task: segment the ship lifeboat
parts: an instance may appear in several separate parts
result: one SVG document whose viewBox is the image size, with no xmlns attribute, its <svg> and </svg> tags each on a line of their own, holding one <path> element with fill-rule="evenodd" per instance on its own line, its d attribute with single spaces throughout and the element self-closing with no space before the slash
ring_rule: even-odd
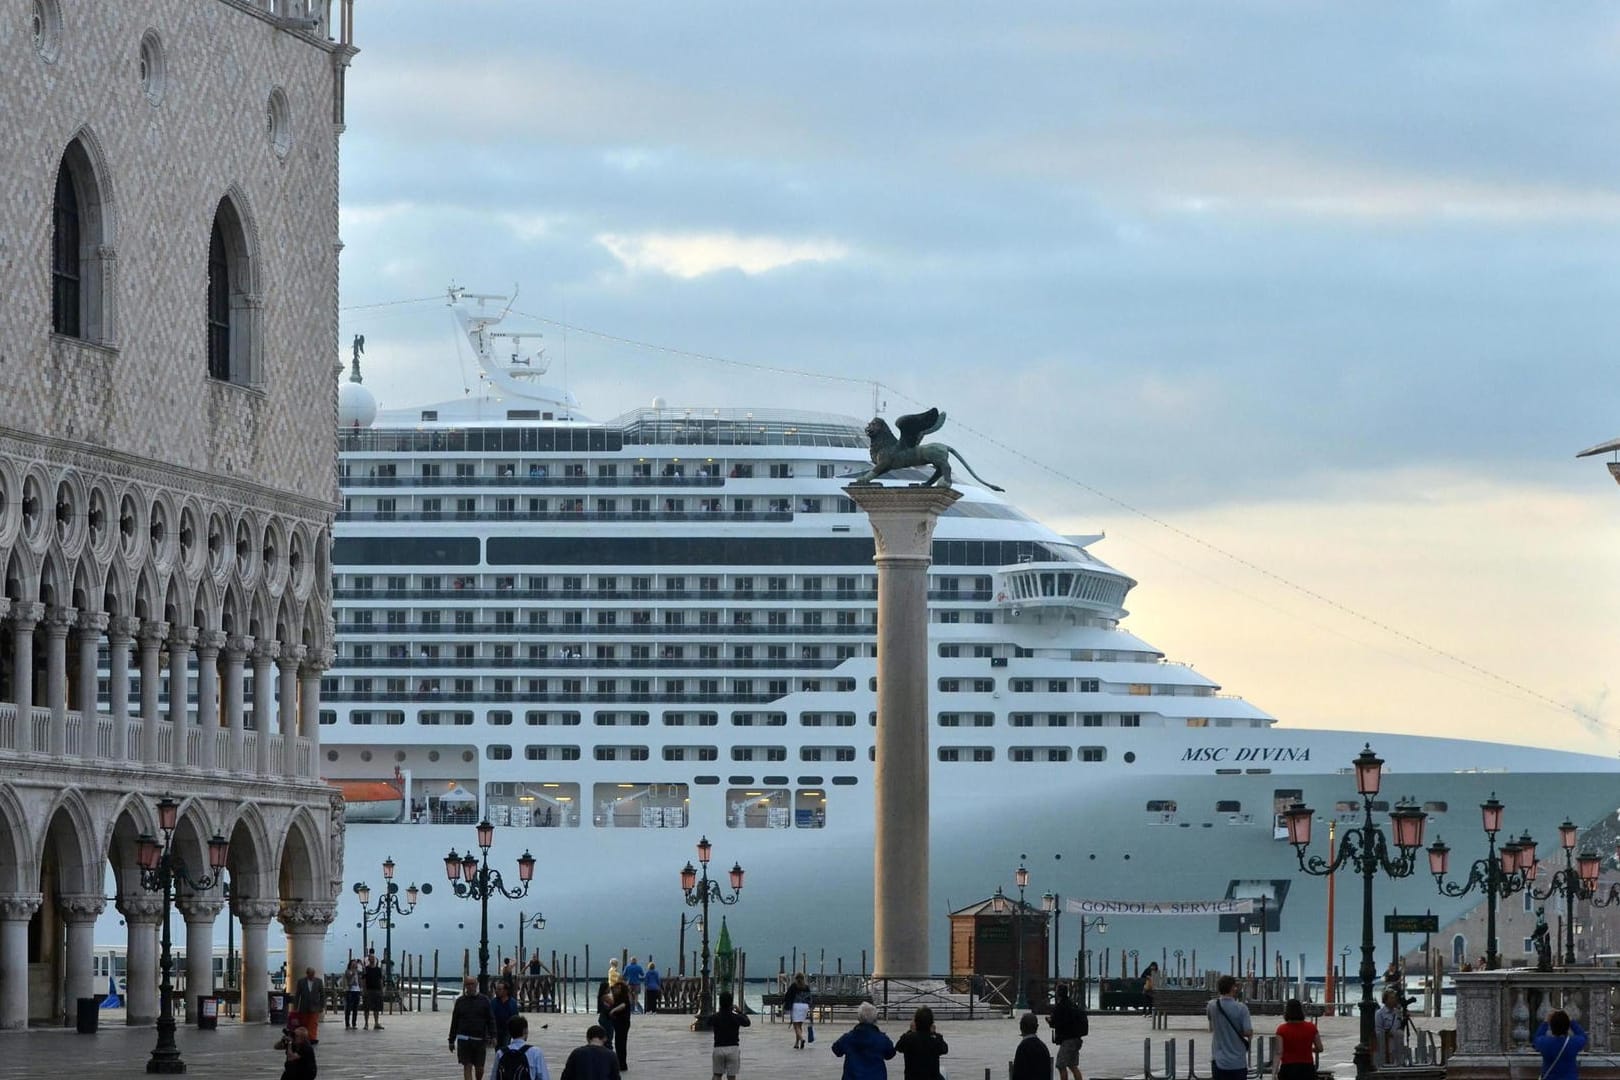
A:
<svg viewBox="0 0 1620 1080">
<path fill-rule="evenodd" d="M 404 819 L 403 795 L 399 786 L 392 782 L 384 780 L 332 780 L 328 781 L 341 792 L 346 802 L 345 821 L 353 823 L 393 823 Z"/>
</svg>

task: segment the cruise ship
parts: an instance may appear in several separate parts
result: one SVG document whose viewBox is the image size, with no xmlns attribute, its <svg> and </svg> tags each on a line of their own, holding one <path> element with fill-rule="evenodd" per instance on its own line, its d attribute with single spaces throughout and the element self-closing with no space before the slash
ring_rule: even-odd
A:
<svg viewBox="0 0 1620 1080">
<path fill-rule="evenodd" d="M 517 856 L 532 851 L 539 867 L 524 899 L 492 901 L 493 947 L 513 953 L 519 913 L 545 912 L 542 952 L 651 955 L 673 970 L 686 915 L 678 874 L 706 834 L 719 871 L 738 862 L 747 872 L 740 903 L 724 909 L 732 938 L 770 969 L 791 954 L 857 971 L 871 942 L 876 587 L 871 531 L 842 488 L 867 464 L 863 420 L 787 410 L 646 406 L 598 421 L 546 377 L 546 359 L 501 329 L 507 301 L 451 290 L 450 309 L 482 369 L 478 390 L 451 400 L 380 411 L 356 370 L 340 390 L 340 512 L 332 557 L 339 652 L 323 689 L 322 774 L 348 796 L 346 878 L 360 881 L 391 856 L 398 880 L 437 885 L 395 929 L 394 948 L 452 958 L 477 945 L 478 909 L 446 888 L 444 855 L 473 847 L 481 818 L 497 826 L 489 859 L 514 884 Z M 1029 869 L 1029 895 L 1145 903 L 1266 897 L 1267 951 L 1312 976 L 1325 966 L 1325 882 L 1301 874 L 1278 813 L 1299 799 L 1342 826 L 1361 820 L 1351 763 L 1368 741 L 1388 763 L 1378 811 L 1410 797 L 1458 855 L 1485 848 L 1478 805 L 1493 794 L 1507 804 L 1507 827 L 1553 845 L 1560 820 L 1597 827 L 1620 805 L 1620 763 L 1609 757 L 1447 738 L 1291 728 L 1195 669 L 1172 661 L 1124 625 L 1133 579 L 1101 558 L 1102 536 L 1059 535 L 986 487 L 966 482 L 936 531 L 930 589 L 933 962 L 947 970 L 947 912 L 1007 891 L 1022 859 Z M 1239 915 L 1114 915 L 1090 947 L 1141 967 L 1178 949 L 1201 968 L 1230 968 Z M 1378 910 L 1438 914 L 1443 924 L 1479 899 L 1441 896 L 1420 857 L 1417 875 L 1377 883 Z M 362 945 L 358 901 L 346 892 L 328 944 L 333 964 Z M 1058 927 L 1065 973 L 1080 963 L 1075 915 Z M 1340 902 L 1339 943 L 1359 940 L 1359 903 Z M 1457 939 L 1434 943 L 1459 957 L 1480 955 L 1485 944 Z M 1401 716 L 1411 731 L 1461 718 Z"/>
</svg>

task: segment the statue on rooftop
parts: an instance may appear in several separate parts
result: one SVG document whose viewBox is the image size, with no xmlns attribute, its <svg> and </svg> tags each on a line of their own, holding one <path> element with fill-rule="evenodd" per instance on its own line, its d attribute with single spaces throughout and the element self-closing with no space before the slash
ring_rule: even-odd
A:
<svg viewBox="0 0 1620 1080">
<path fill-rule="evenodd" d="M 871 467 L 851 479 L 851 483 L 861 485 L 873 483 L 878 477 L 897 469 L 930 465 L 935 472 L 918 486 L 951 487 L 952 470 L 949 459 L 953 456 L 973 478 L 988 489 L 999 492 L 1005 490 L 980 478 L 960 454 L 944 443 L 921 443 L 922 437 L 938 430 L 945 423 L 946 413 L 936 408 L 931 408 L 924 412 L 900 416 L 895 423 L 899 431 L 898 438 L 886 421 L 876 416 L 865 427 L 870 444 Z"/>
</svg>

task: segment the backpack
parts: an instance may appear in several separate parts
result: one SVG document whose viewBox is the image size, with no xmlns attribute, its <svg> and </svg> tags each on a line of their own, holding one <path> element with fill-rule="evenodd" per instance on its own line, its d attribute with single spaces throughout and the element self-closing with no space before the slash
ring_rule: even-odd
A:
<svg viewBox="0 0 1620 1080">
<path fill-rule="evenodd" d="M 527 1043 L 525 1046 L 517 1049 L 508 1047 L 500 1049 L 494 1080 L 534 1080 L 527 1055 Z"/>
</svg>

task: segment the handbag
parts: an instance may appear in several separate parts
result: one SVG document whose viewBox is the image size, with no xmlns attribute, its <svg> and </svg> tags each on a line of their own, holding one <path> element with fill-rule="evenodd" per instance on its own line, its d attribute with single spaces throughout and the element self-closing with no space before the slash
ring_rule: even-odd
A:
<svg viewBox="0 0 1620 1080">
<path fill-rule="evenodd" d="M 806 1028 L 806 1043 L 812 1043 L 815 1041 L 815 1033 L 813 1023 L 807 1023 Z"/>
</svg>

